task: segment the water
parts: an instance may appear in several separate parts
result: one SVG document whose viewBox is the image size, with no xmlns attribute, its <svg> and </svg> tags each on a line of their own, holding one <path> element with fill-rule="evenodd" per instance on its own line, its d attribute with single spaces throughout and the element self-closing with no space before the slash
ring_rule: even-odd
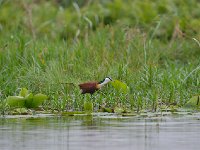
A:
<svg viewBox="0 0 200 150">
<path fill-rule="evenodd" d="M 200 122 L 199 115 L 192 115 L 190 116 L 180 116 L 150 117 L 143 118 L 137 117 L 130 117 L 130 118 L 111 116 L 84 116 L 62 117 L 34 118 L 5 119 L 5 118 L 0 119 L 0 150 L 73 150 L 147 150 L 199 150 L 200 128 Z"/>
</svg>

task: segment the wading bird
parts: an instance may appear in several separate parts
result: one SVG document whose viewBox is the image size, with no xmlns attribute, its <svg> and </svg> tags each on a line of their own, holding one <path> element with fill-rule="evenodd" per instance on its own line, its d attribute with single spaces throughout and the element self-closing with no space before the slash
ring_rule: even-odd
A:
<svg viewBox="0 0 200 150">
<path fill-rule="evenodd" d="M 95 92 L 100 89 L 106 84 L 111 81 L 113 80 L 109 77 L 106 77 L 105 79 L 99 82 L 88 82 L 80 84 L 79 85 L 79 86 L 81 90 L 81 94 L 83 94 L 90 93 L 91 95 Z"/>
</svg>

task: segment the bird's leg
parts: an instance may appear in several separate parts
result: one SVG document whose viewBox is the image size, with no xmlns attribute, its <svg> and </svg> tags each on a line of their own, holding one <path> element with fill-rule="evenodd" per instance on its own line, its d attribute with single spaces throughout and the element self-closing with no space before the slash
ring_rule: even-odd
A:
<svg viewBox="0 0 200 150">
<path fill-rule="evenodd" d="M 92 100 L 94 98 L 93 95 L 93 94 L 90 95 L 91 97 Z"/>
<path fill-rule="evenodd" d="M 96 98 L 92 93 L 91 96 L 91 100 L 95 102 L 96 99 L 94 98 Z"/>
</svg>

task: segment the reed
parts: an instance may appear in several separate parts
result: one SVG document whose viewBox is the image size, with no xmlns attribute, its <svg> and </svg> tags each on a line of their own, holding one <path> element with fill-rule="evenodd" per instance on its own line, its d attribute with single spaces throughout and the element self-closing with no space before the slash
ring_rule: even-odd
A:
<svg viewBox="0 0 200 150">
<path fill-rule="evenodd" d="M 130 89 L 129 93 L 123 94 L 117 91 L 110 85 L 106 86 L 102 91 L 95 93 L 94 107 L 103 106 L 113 108 L 117 106 L 124 107 L 128 109 L 140 111 L 144 109 L 155 111 L 159 109 L 160 104 L 167 105 L 175 104 L 182 107 L 189 99 L 192 95 L 199 95 L 200 91 L 200 74 L 199 63 L 200 48 L 197 41 L 199 34 L 194 34 L 199 32 L 194 25 L 190 29 L 185 25 L 185 32 L 186 36 L 182 36 L 177 33 L 172 37 L 173 32 L 174 23 L 168 22 L 170 27 L 164 28 L 170 14 L 174 20 L 172 12 L 168 9 L 172 4 L 165 0 L 166 5 L 156 5 L 152 2 L 147 3 L 138 1 L 123 3 L 119 5 L 120 0 L 110 5 L 111 1 L 104 3 L 100 3 L 101 7 L 92 3 L 88 6 L 78 8 L 79 14 L 75 10 L 73 5 L 61 8 L 50 2 L 42 2 L 41 5 L 37 4 L 30 4 L 26 6 L 32 6 L 31 18 L 26 18 L 22 5 L 9 2 L 4 2 L 0 4 L 0 65 L 0 102 L 1 114 L 5 113 L 8 109 L 4 100 L 7 96 L 16 94 L 19 88 L 25 87 L 36 93 L 40 92 L 49 96 L 50 101 L 43 105 L 44 108 L 59 111 L 72 110 L 83 111 L 84 101 L 90 99 L 89 95 L 83 99 L 80 93 L 77 85 L 82 82 L 101 79 L 107 76 L 120 80 L 126 83 Z M 182 7 L 176 6 L 181 23 L 186 15 L 191 13 L 190 8 L 194 14 L 196 10 L 200 10 L 193 0 L 190 6 L 186 4 L 190 2 L 179 2 L 187 8 L 183 14 Z M 131 14 L 128 10 L 137 6 L 137 15 Z M 147 17 L 149 7 L 155 7 L 155 11 Z M 17 8 L 15 15 L 7 16 L 7 12 L 11 12 Z M 107 17 L 101 9 L 109 9 L 110 11 Z M 195 15 L 189 18 L 188 24 L 195 20 Z M 126 21 L 130 23 L 124 25 L 116 21 L 118 18 L 121 22 Z M 31 24 L 31 28 L 27 27 L 25 23 L 27 19 Z M 127 15 L 121 16 L 118 12 L 118 8 Z M 95 22 L 92 15 L 96 10 L 97 11 Z M 49 10 L 48 15 L 42 10 Z M 195 41 L 189 36 L 193 36 L 196 40 Z M 163 15 L 163 19 L 158 16 Z M 24 21 L 19 19 L 24 17 Z M 46 23 L 41 21 L 46 19 Z M 74 83 L 72 84 L 62 84 L 64 83 Z M 86 20 L 82 19 L 85 15 Z M 160 11 L 164 11 L 162 15 Z M 11 20 L 12 24 L 8 24 Z M 196 24 L 200 24 L 197 20 Z M 88 22 L 91 22 L 88 27 Z"/>
</svg>

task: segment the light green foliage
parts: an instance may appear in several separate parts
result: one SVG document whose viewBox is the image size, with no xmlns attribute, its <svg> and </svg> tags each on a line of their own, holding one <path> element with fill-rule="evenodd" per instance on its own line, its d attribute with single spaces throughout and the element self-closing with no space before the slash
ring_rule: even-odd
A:
<svg viewBox="0 0 200 150">
<path fill-rule="evenodd" d="M 128 93 L 129 89 L 127 85 L 125 83 L 118 80 L 115 80 L 111 82 L 112 86 L 118 91 L 116 92 L 120 92 L 126 94 Z"/>
<path fill-rule="evenodd" d="M 184 106 L 185 108 L 198 109 L 200 108 L 200 96 L 193 96 Z"/>
<path fill-rule="evenodd" d="M 84 106 L 84 101 L 77 84 L 82 82 L 95 80 L 99 81 L 107 76 L 111 76 L 115 80 L 112 84 L 108 84 L 95 94 L 93 99 L 87 96 L 87 100 L 91 100 L 95 108 L 102 105 L 111 110 L 118 106 L 136 111 L 147 110 L 155 111 L 160 109 L 162 105 L 168 106 L 175 105 L 180 107 L 187 103 L 191 97 L 200 93 L 200 64 L 199 59 L 200 53 L 199 40 L 200 42 L 199 17 L 200 6 L 197 0 L 156 0 L 152 1 L 146 0 L 127 0 L 126 2 L 122 0 L 88 1 L 76 1 L 76 4 L 73 0 L 65 1 L 36 1 L 16 0 L 16 2 L 8 1 L 1 1 L 0 6 L 0 101 L 1 114 L 3 114 L 9 109 L 4 99 L 7 98 L 12 106 L 16 107 L 25 105 L 29 108 L 38 106 L 48 95 L 49 100 L 43 103 L 44 109 L 57 112 L 69 110 L 82 111 Z M 20 87 L 26 87 L 34 93 L 44 93 L 45 95 L 36 95 L 29 93 L 27 89 L 22 89 L 20 96 L 15 97 L 8 95 L 16 95 L 16 90 Z"/>
<path fill-rule="evenodd" d="M 14 107 L 18 108 L 21 107 L 25 107 L 25 99 L 27 99 L 21 96 L 8 96 L 6 100 L 8 104 L 10 107 Z"/>
<path fill-rule="evenodd" d="M 114 112 L 120 114 L 124 112 L 124 109 L 120 107 L 115 107 Z"/>
<path fill-rule="evenodd" d="M 25 115 L 29 114 L 28 110 L 26 108 L 22 107 L 23 108 L 17 108 L 13 110 L 10 112 L 8 113 L 14 115 L 20 115 L 18 114 Z"/>
<path fill-rule="evenodd" d="M 88 101 L 84 102 L 84 110 L 86 113 L 91 112 L 89 113 L 93 112 L 93 103 L 91 102 L 86 102 Z"/>
<path fill-rule="evenodd" d="M 27 103 L 24 105 L 28 108 L 36 108 L 42 104 L 45 100 L 47 100 L 48 97 L 45 95 L 40 93 L 35 95 L 32 94 L 32 93 L 28 96 L 30 97 L 27 97 L 26 101 L 25 102 Z"/>
<path fill-rule="evenodd" d="M 98 111 L 102 112 L 113 113 L 115 111 L 111 108 L 107 107 L 103 107 Z"/>
<path fill-rule="evenodd" d="M 28 95 L 29 91 L 25 88 L 22 88 L 19 94 L 19 96 L 24 97 L 30 97 L 32 95 Z M 31 92 L 31 94 L 32 94 L 32 93 Z"/>
<path fill-rule="evenodd" d="M 36 108 L 42 104 L 45 100 L 47 100 L 48 97 L 46 95 L 42 94 L 38 93 L 40 94 L 33 95 L 32 93 L 28 93 L 28 90 L 26 88 L 22 88 L 19 94 L 19 96 L 8 96 L 6 99 L 7 104 L 11 107 L 16 108 L 24 108 L 22 107 L 29 108 Z"/>
</svg>

